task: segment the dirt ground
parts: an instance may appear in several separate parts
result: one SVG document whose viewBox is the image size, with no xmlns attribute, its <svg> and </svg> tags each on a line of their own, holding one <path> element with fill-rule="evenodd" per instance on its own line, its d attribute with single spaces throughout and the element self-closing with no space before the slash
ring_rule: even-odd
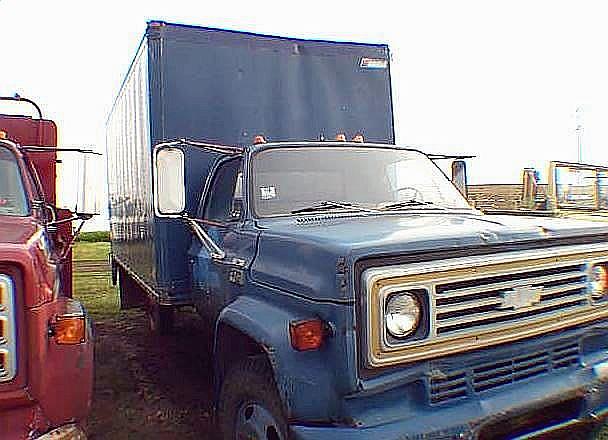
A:
<svg viewBox="0 0 608 440">
<path fill-rule="evenodd" d="M 191 312 L 180 312 L 174 335 L 154 338 L 148 330 L 145 314 L 139 311 L 119 311 L 116 290 L 110 286 L 107 268 L 103 267 L 107 245 L 82 243 L 76 248 L 76 258 L 86 258 L 84 265 L 82 260 L 74 278 L 76 296 L 83 301 L 95 321 L 96 339 L 96 373 L 93 405 L 87 428 L 91 440 L 156 439 L 216 439 L 213 429 L 211 408 L 212 380 L 210 363 L 202 342 L 205 338 L 197 317 Z M 99 260 L 97 265 L 93 264 L 92 258 Z"/>
<path fill-rule="evenodd" d="M 211 369 L 206 355 L 197 349 L 201 336 L 194 319 L 182 319 L 174 335 L 169 337 L 155 338 L 149 334 L 145 317 L 141 312 L 121 313 L 113 319 L 98 320 L 96 324 L 97 336 L 95 396 L 88 431 L 91 439 L 196 439 L 213 439 L 210 398 L 212 391 Z"/>
<path fill-rule="evenodd" d="M 74 278 L 75 296 L 83 302 L 95 321 L 96 335 L 96 376 L 92 409 L 87 428 L 90 440 L 181 439 L 217 440 L 212 421 L 212 370 L 205 346 L 206 337 L 197 316 L 192 312 L 183 312 L 178 315 L 175 332 L 171 336 L 155 337 L 149 333 L 145 314 L 140 311 L 119 311 L 117 291 L 111 287 L 107 264 L 108 243 L 79 243 L 75 249 L 76 269 Z M 608 440 L 607 426 L 591 437 L 601 440 Z"/>
</svg>

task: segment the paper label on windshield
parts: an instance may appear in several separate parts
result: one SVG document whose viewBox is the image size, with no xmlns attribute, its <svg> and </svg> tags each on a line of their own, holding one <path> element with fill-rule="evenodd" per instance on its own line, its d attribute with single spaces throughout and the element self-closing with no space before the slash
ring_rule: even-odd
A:
<svg viewBox="0 0 608 440">
<path fill-rule="evenodd" d="M 276 190 L 275 186 L 266 186 L 264 187 L 260 187 L 261 195 L 261 199 L 264 200 L 268 200 L 276 198 Z"/>
</svg>

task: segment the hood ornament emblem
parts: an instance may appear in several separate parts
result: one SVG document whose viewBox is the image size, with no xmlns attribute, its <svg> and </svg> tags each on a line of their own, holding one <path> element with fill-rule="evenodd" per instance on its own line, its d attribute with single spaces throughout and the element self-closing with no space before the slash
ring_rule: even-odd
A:
<svg viewBox="0 0 608 440">
<path fill-rule="evenodd" d="M 501 294 L 501 304 L 497 307 L 500 309 L 508 309 L 517 310 L 529 308 L 540 303 L 544 287 L 542 286 L 520 286 L 506 291 Z"/>
</svg>

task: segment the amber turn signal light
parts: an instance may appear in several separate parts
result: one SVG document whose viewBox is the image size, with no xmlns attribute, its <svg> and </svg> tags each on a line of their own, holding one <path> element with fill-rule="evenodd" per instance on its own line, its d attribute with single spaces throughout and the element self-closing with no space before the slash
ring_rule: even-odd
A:
<svg viewBox="0 0 608 440">
<path fill-rule="evenodd" d="M 325 336 L 325 325 L 321 320 L 315 319 L 302 321 L 292 322 L 290 325 L 290 335 L 292 347 L 296 350 L 303 351 L 315 350 L 321 347 Z"/>
<path fill-rule="evenodd" d="M 257 135 L 254 137 L 253 144 L 256 145 L 268 143 L 263 135 Z"/>
<path fill-rule="evenodd" d="M 74 316 L 65 315 L 61 316 L 57 316 L 56 320 L 50 326 L 50 335 L 54 337 L 56 343 L 60 345 L 71 345 L 84 343 L 86 339 L 86 322 L 84 316 Z"/>
<path fill-rule="evenodd" d="M 597 299 L 602 297 L 608 293 L 608 272 L 607 268 L 608 264 L 604 263 L 600 263 L 592 266 L 591 271 L 591 286 L 592 296 Z"/>
</svg>

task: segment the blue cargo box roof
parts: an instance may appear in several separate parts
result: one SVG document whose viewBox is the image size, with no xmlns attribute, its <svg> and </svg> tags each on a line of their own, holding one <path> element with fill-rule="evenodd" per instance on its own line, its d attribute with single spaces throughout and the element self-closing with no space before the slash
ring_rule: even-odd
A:
<svg viewBox="0 0 608 440">
<path fill-rule="evenodd" d="M 146 35 L 149 48 L 149 63 L 151 110 L 151 131 L 153 143 L 186 137 L 226 145 L 243 145 L 251 143 L 255 135 L 261 134 L 271 141 L 305 141 L 334 138 L 337 133 L 345 133 L 348 139 L 361 132 L 369 142 L 394 143 L 392 102 L 391 97 L 389 52 L 388 45 L 333 42 L 287 38 L 153 21 L 149 23 Z"/>
</svg>

